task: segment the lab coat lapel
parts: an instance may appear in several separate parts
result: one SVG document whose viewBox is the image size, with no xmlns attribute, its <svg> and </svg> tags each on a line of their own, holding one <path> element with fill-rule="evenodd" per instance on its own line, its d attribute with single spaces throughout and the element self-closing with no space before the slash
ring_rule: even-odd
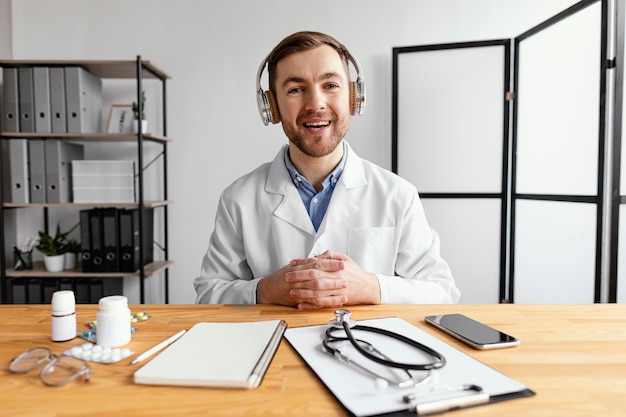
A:
<svg viewBox="0 0 626 417">
<path fill-rule="evenodd" d="M 365 178 L 363 165 L 361 160 L 348 144 L 348 154 L 344 170 L 334 190 L 324 221 L 320 228 L 320 235 L 328 227 L 338 224 L 343 224 L 350 216 L 362 210 L 357 200 L 353 198 L 353 191 L 357 188 L 364 186 L 368 183 Z"/>
<path fill-rule="evenodd" d="M 302 200 L 293 183 L 284 164 L 284 148 L 281 148 L 271 165 L 265 189 L 269 193 L 282 195 L 283 199 L 274 211 L 274 215 L 311 235 L 315 235 L 316 232 L 303 204 Z"/>
</svg>

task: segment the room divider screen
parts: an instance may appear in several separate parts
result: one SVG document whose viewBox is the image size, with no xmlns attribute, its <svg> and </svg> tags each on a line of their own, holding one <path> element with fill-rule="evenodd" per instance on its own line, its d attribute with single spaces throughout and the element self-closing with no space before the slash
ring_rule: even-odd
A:
<svg viewBox="0 0 626 417">
<path fill-rule="evenodd" d="M 448 261 L 462 293 L 461 302 L 575 303 L 600 301 L 604 283 L 611 274 L 603 274 L 603 260 L 608 256 L 607 245 L 603 245 L 606 229 L 605 146 L 608 0 L 582 1 L 515 38 L 486 41 L 393 48 L 393 91 L 392 170 L 416 184 L 432 227 L 441 234 L 442 254 Z"/>
<path fill-rule="evenodd" d="M 605 162 L 606 24 L 606 9 L 603 2 L 588 2 L 558 15 L 525 33 L 515 39 L 514 90 L 517 94 L 513 115 L 513 136 L 512 175 L 510 297 L 517 302 L 556 302 L 587 303 L 600 301 L 603 251 L 602 243 L 605 178 Z"/>
<path fill-rule="evenodd" d="M 443 255 L 450 265 L 465 300 L 473 302 L 492 303 L 504 298 L 504 273 L 506 248 L 508 145 L 509 106 L 505 96 L 510 84 L 510 40 L 496 40 L 490 41 L 394 48 L 393 123 L 392 170 L 412 182 L 417 188 L 432 228 L 440 234 Z"/>
</svg>

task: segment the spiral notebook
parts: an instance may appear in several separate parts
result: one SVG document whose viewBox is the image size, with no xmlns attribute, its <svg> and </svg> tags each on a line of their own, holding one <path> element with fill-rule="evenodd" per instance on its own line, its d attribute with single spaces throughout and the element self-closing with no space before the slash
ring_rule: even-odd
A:
<svg viewBox="0 0 626 417">
<path fill-rule="evenodd" d="M 282 320 L 270 320 L 268 321 L 230 323 L 202 322 L 195 325 L 176 342 L 135 372 L 133 381 L 137 384 L 192 386 L 253 389 L 259 386 L 273 358 L 288 324 Z"/>
</svg>

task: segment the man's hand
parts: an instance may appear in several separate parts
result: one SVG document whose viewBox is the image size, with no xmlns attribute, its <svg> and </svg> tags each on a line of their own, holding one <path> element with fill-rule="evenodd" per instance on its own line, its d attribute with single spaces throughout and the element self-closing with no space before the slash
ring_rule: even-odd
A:
<svg viewBox="0 0 626 417">
<path fill-rule="evenodd" d="M 380 304 L 380 290 L 378 281 L 375 275 L 364 270 L 346 255 L 331 251 L 327 251 L 313 258 L 296 259 L 270 276 L 263 278 L 259 283 L 257 291 L 257 302 L 296 306 L 301 309 L 310 309 L 330 307 L 339 307 L 349 304 Z"/>
</svg>

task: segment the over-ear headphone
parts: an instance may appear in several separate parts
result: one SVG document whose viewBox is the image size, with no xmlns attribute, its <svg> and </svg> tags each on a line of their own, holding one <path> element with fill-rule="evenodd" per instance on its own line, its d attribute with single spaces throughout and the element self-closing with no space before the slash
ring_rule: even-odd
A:
<svg viewBox="0 0 626 417">
<path fill-rule="evenodd" d="M 270 90 L 264 91 L 261 86 L 261 78 L 264 68 L 268 65 L 269 53 L 261 63 L 258 69 L 256 85 L 257 93 L 257 103 L 260 115 L 265 126 L 271 123 L 275 124 L 280 122 L 280 114 L 273 94 Z M 357 73 L 357 77 L 355 81 L 350 82 L 350 111 L 352 115 L 360 115 L 364 114 L 365 108 L 365 84 L 363 80 L 361 68 L 357 60 L 351 55 L 349 51 L 345 51 L 347 57 L 354 67 Z"/>
</svg>

